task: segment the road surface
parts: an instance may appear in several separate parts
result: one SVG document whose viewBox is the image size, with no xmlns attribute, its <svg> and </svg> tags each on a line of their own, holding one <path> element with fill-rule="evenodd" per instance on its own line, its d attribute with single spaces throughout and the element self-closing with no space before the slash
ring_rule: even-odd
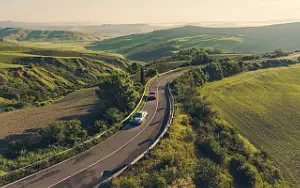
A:
<svg viewBox="0 0 300 188">
<path fill-rule="evenodd" d="M 144 107 L 143 110 L 147 111 L 149 115 L 142 125 L 127 130 L 123 130 L 100 144 L 87 151 L 72 158 L 57 165 L 44 170 L 14 183 L 4 186 L 6 188 L 43 188 L 49 187 L 62 188 L 93 187 L 99 184 L 101 176 L 104 172 L 114 173 L 119 169 L 130 163 L 150 146 L 152 142 L 164 127 L 168 119 L 167 112 L 167 102 L 165 92 L 165 87 L 168 81 L 184 73 L 183 71 L 166 74 L 155 79 L 150 83 L 149 92 L 157 92 L 157 100 L 147 102 Z"/>
</svg>

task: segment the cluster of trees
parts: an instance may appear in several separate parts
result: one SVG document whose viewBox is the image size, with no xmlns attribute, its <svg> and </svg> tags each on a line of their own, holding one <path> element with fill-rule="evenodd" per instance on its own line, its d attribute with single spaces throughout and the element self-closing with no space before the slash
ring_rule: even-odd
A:
<svg viewBox="0 0 300 188">
<path fill-rule="evenodd" d="M 141 66 L 138 64 L 134 62 L 135 63 L 130 64 L 127 68 L 127 71 L 132 74 L 133 74 L 139 71 Z"/>
<path fill-rule="evenodd" d="M 227 59 L 228 60 L 224 60 L 217 62 L 213 62 L 204 67 L 204 71 L 209 75 L 209 80 L 211 81 L 224 79 L 222 78 L 227 77 L 243 72 L 250 71 L 255 71 L 255 70 L 268 68 L 275 67 L 287 66 L 292 65 L 299 63 L 300 62 L 296 60 L 284 59 L 280 59 L 268 60 L 261 62 L 248 62 L 240 61 L 238 62 L 233 60 Z"/>
<path fill-rule="evenodd" d="M 250 55 L 246 56 L 243 56 L 241 59 L 241 60 L 246 61 L 252 60 L 256 60 L 260 59 L 260 56 L 258 55 Z"/>
<path fill-rule="evenodd" d="M 209 53 L 204 52 L 200 52 L 196 54 L 195 54 L 191 62 L 192 65 L 200 65 L 209 63 L 213 61 L 208 54 Z"/>
<path fill-rule="evenodd" d="M 120 71 L 113 74 L 107 77 L 100 82 L 96 91 L 99 101 L 102 105 L 104 111 L 102 119 L 106 120 L 109 124 L 113 124 L 121 120 L 124 116 L 128 114 L 128 112 L 132 111 L 136 105 L 137 102 L 140 98 L 140 94 L 142 90 L 141 85 L 135 85 L 128 74 L 124 72 Z"/>
<path fill-rule="evenodd" d="M 285 52 L 281 49 L 276 49 L 275 51 L 270 53 L 264 54 L 264 57 L 271 58 L 275 58 L 287 56 L 290 54 L 287 52 Z"/>
<path fill-rule="evenodd" d="M 169 57 L 162 59 L 161 61 L 165 62 L 172 61 L 181 61 L 185 60 L 190 61 L 194 59 L 195 57 L 196 56 L 203 53 L 206 54 L 220 54 L 223 52 L 220 49 L 216 48 L 211 49 L 209 48 L 190 48 L 192 49 L 182 50 L 181 50 L 173 54 Z"/>
<path fill-rule="evenodd" d="M 261 68 L 265 68 L 278 67 L 285 66 L 294 65 L 300 62 L 299 60 L 285 59 L 275 59 L 273 60 L 267 60 L 262 62 L 261 65 L 262 65 Z"/>
<path fill-rule="evenodd" d="M 206 71 L 209 76 L 209 79 L 212 80 L 219 80 L 232 75 L 235 74 L 245 71 L 247 68 L 243 62 L 239 63 L 235 61 L 223 61 L 221 62 L 214 62 L 207 65 L 204 69 L 205 73 Z"/>
<path fill-rule="evenodd" d="M 29 137 L 25 139 L 14 140 L 9 142 L 8 147 L 8 151 L 6 155 L 8 158 L 17 157 L 22 154 L 22 151 L 36 151 L 40 149 L 46 148 L 52 145 L 62 146 L 67 147 L 71 147 L 85 140 L 88 136 L 88 131 L 83 128 L 79 120 L 72 120 L 68 122 L 61 122 L 52 124 L 45 128 L 40 129 L 37 135 L 33 135 L 33 138 Z"/>
</svg>

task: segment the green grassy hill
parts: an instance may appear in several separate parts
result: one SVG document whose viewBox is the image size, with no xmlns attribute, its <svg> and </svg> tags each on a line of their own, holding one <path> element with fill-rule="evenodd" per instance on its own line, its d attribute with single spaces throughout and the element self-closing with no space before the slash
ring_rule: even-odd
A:
<svg viewBox="0 0 300 188">
<path fill-rule="evenodd" d="M 6 41 L 0 44 L 0 111 L 14 110 L 12 108 L 21 108 L 25 105 L 35 105 L 46 104 L 54 99 L 58 98 L 73 91 L 84 88 L 91 87 L 97 84 L 104 76 L 109 75 L 116 69 L 123 69 L 127 67 L 130 62 L 121 56 L 104 53 L 97 53 L 85 51 L 66 51 L 55 49 L 40 49 L 26 46 L 18 45 L 18 43 L 11 43 Z"/>
<path fill-rule="evenodd" d="M 300 38 L 299 34 L 300 30 L 300 23 L 293 23 L 289 24 L 285 24 L 259 27 L 239 28 L 209 28 L 189 26 L 174 29 L 154 31 L 154 32 L 143 34 L 138 34 L 103 40 L 87 46 L 88 49 L 97 50 L 103 50 L 122 54 L 131 59 L 149 61 L 171 55 L 173 51 L 180 49 L 186 49 L 194 47 L 199 48 L 218 48 L 226 52 L 262 52 L 273 51 L 276 49 L 281 48 L 288 51 L 293 51 L 300 47 Z"/>
<path fill-rule="evenodd" d="M 19 41 L 23 41 L 44 42 L 64 42 L 68 41 L 73 42 L 78 42 L 93 41 L 101 39 L 96 37 L 96 36 L 85 34 L 79 32 L 51 30 L 32 30 L 16 28 L 5 28 L 1 29 L 0 27 L 0 37 L 7 39 Z"/>
<path fill-rule="evenodd" d="M 281 68 L 275 68 L 245 73 L 218 81 L 207 84 L 202 93 L 208 95 L 214 105 L 228 123 L 237 128 L 240 133 L 247 138 L 258 147 L 266 150 L 277 163 L 286 177 L 288 177 L 296 183 L 300 184 L 299 178 L 300 172 L 300 90 L 300 65 Z"/>
</svg>

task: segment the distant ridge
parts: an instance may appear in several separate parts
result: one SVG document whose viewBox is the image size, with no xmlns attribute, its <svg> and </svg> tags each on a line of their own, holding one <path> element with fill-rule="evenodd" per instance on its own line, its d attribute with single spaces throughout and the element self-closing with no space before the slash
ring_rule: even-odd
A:
<svg viewBox="0 0 300 188">
<path fill-rule="evenodd" d="M 100 39 L 95 36 L 85 34 L 78 32 L 69 31 L 55 30 L 50 30 L 52 31 L 46 30 L 32 30 L 17 28 L 0 28 L 0 37 L 2 38 L 20 41 L 24 41 L 43 42 L 63 42 L 67 41 L 74 42 L 93 41 L 98 40 Z"/>
<path fill-rule="evenodd" d="M 150 61 L 170 55 L 175 51 L 180 49 L 197 48 L 218 48 L 225 52 L 263 52 L 272 51 L 279 48 L 288 51 L 293 51 L 300 48 L 300 22 L 295 23 L 281 24 L 267 26 L 253 27 L 227 28 L 214 28 L 194 26 L 186 26 L 178 28 L 159 30 L 150 33 L 142 34 L 138 34 L 120 37 L 100 41 L 86 47 L 93 50 L 101 50 L 118 53 L 122 54 L 131 59 L 137 60 Z"/>
<path fill-rule="evenodd" d="M 171 27 L 159 26 L 154 26 L 147 24 L 142 23 L 140 24 L 112 24 L 94 25 L 81 23 L 75 24 L 77 23 L 69 24 L 47 23 L 34 23 L 22 22 L 4 21 L 0 21 L 0 28 L 8 28 L 6 27 L 13 28 L 21 28 L 31 30 L 59 30 L 70 31 L 83 32 L 83 33 L 96 35 L 103 36 L 122 36 L 131 34 L 142 33 L 150 32 L 158 29 L 169 28 Z"/>
</svg>

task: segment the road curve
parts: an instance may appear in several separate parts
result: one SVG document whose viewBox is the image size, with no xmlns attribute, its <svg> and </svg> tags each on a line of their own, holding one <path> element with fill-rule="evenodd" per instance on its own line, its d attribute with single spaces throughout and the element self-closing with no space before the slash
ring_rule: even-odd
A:
<svg viewBox="0 0 300 188">
<path fill-rule="evenodd" d="M 164 126 L 168 117 L 166 116 L 167 102 L 165 92 L 165 87 L 168 81 L 184 73 L 186 71 L 179 71 L 163 75 L 151 81 L 149 91 L 153 91 L 157 92 L 158 99 L 156 100 L 147 102 L 143 109 L 149 113 L 148 117 L 141 126 L 121 131 L 112 137 L 106 140 L 102 143 L 81 154 L 47 169 L 41 171 L 16 182 L 7 185 L 2 188 L 40 188 L 53 187 L 58 188 L 93 187 L 100 183 L 100 179 L 103 172 L 114 172 L 130 163 L 148 148 Z"/>
</svg>

